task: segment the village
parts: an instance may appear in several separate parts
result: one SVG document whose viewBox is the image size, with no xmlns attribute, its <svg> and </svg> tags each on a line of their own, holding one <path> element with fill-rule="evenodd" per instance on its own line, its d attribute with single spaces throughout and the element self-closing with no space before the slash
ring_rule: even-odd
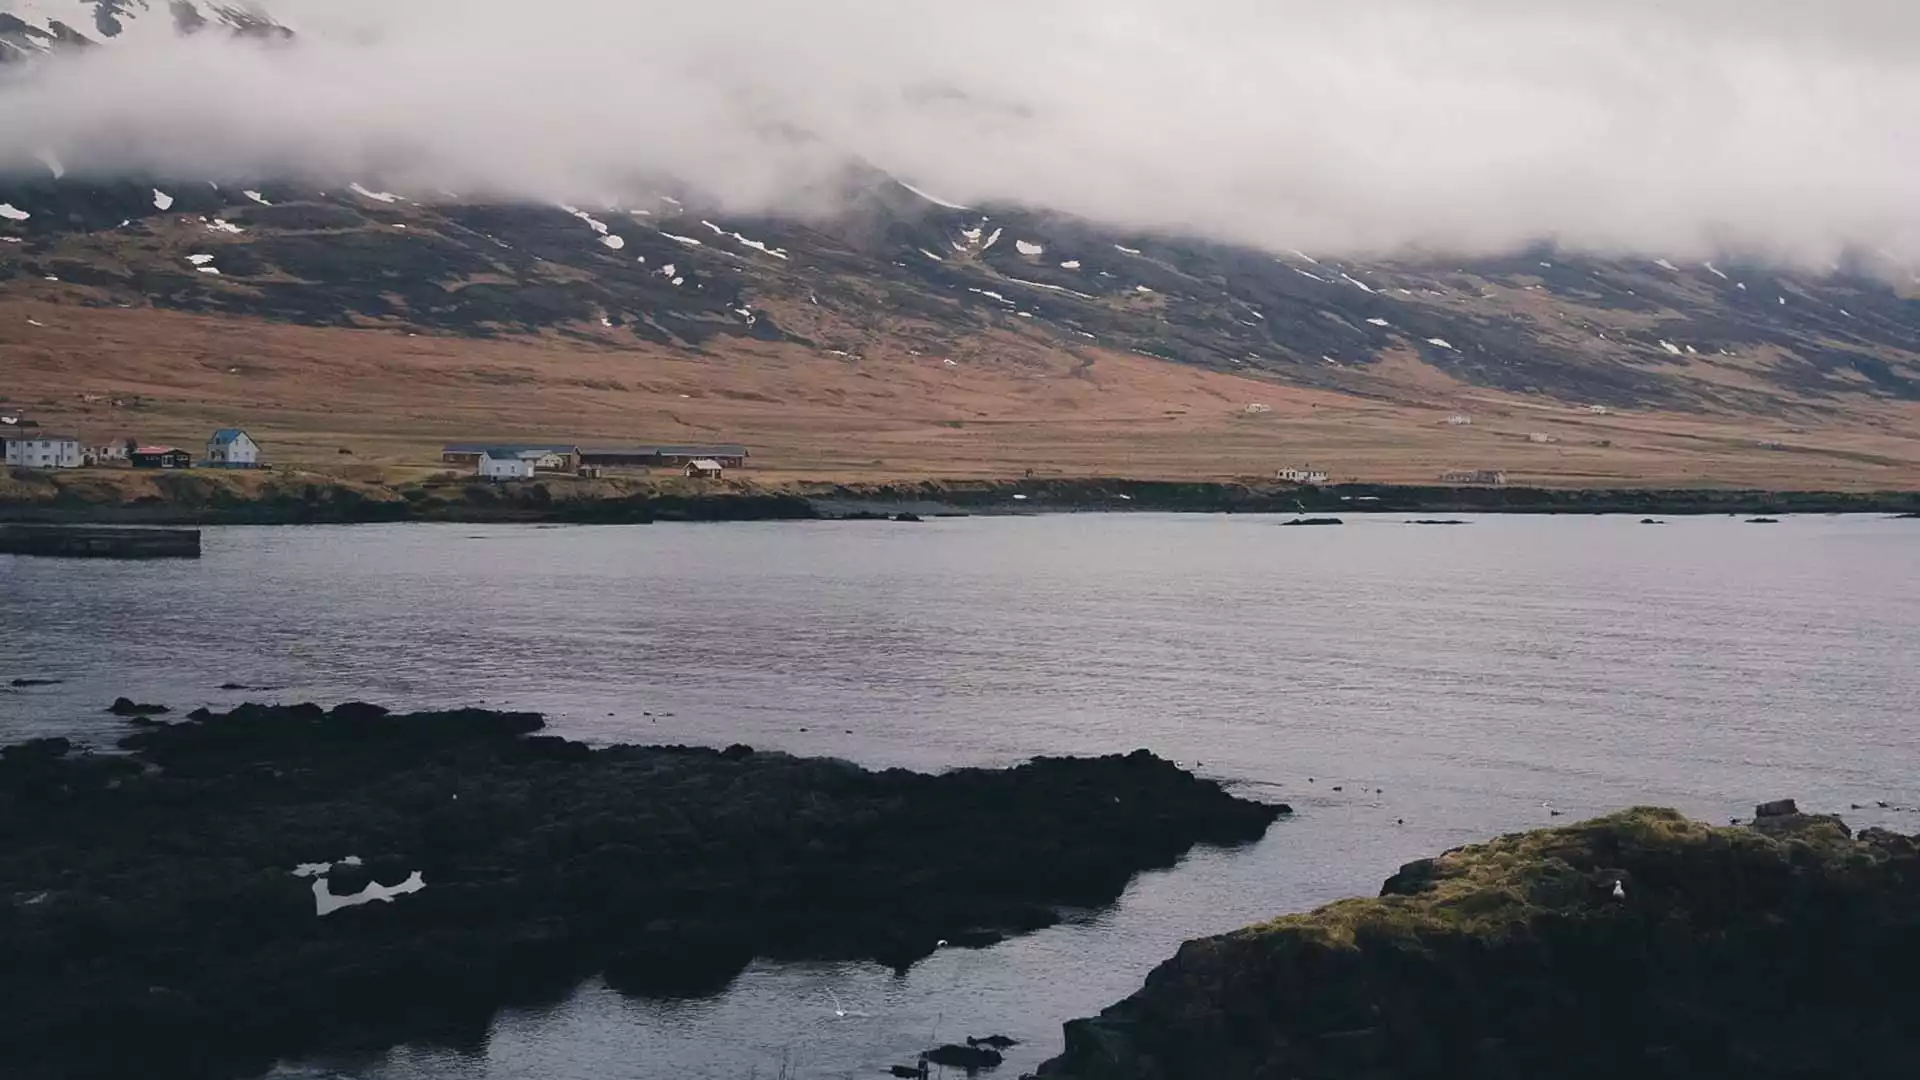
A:
<svg viewBox="0 0 1920 1080">
<path fill-rule="evenodd" d="M 536 442 L 479 441 L 443 444 L 437 463 L 486 482 L 501 483 L 555 476 L 595 479 L 618 473 L 675 473 L 693 480 L 722 480 L 731 471 L 748 468 L 753 456 L 748 447 L 734 443 L 589 445 L 559 440 Z M 143 443 L 131 437 L 91 443 L 76 435 L 45 430 L 27 416 L 0 414 L 0 443 L 7 468 L 29 470 L 116 468 L 177 471 L 197 469 L 272 470 L 261 444 L 240 427 L 223 427 L 209 434 L 200 453 L 169 443 Z M 1273 482 L 1300 487 L 1318 487 L 1366 481 L 1359 476 L 1336 476 L 1331 469 L 1303 463 L 1273 470 Z M 1447 468 L 1436 475 L 1437 482 L 1452 487 L 1505 487 L 1509 481 L 1505 470 L 1492 468 Z M 1473 424 L 1467 415 L 1448 416 L 1446 424 L 1461 427 Z M 1533 443 L 1558 441 L 1537 432 L 1526 437 Z"/>
<path fill-rule="evenodd" d="M 737 444 L 584 446 L 568 442 L 507 443 L 467 442 L 444 444 L 439 462 L 486 481 L 500 483 L 552 475 L 594 479 L 616 472 L 668 470 L 696 480 L 722 480 L 729 471 L 747 468 L 752 456 L 749 448 Z M 260 444 L 241 428 L 219 428 L 207 438 L 201 456 L 172 444 L 143 444 L 130 437 L 91 445 L 75 435 L 42 431 L 32 422 L 8 416 L 9 425 L 0 428 L 5 465 L 12 469 L 47 470 L 94 468 L 125 468 L 175 471 L 197 469 L 271 469 Z M 1438 474 L 1440 483 L 1464 486 L 1506 486 L 1506 472 L 1494 469 L 1451 469 Z M 1325 486 L 1336 482 L 1328 469 L 1307 464 L 1276 469 L 1275 482 L 1306 487 Z"/>
<path fill-rule="evenodd" d="M 439 461 L 484 480 L 499 482 L 532 479 L 544 473 L 596 478 L 608 472 L 671 470 L 691 479 L 722 479 L 727 471 L 747 467 L 751 450 L 742 445 L 632 445 L 584 447 L 574 443 L 505 443 L 479 442 L 445 444 Z M 144 444 L 130 437 L 91 444 L 77 435 L 41 429 L 33 420 L 8 415 L 0 426 L 0 445 L 6 467 L 27 470 L 118 468 L 165 470 L 218 469 L 271 470 L 260 443 L 239 427 L 220 428 L 209 435 L 200 454 L 174 444 Z"/>
<path fill-rule="evenodd" d="M 33 422 L 16 420 L 0 430 L 0 445 L 4 445 L 4 462 L 9 468 L 45 470 L 108 467 L 129 467 L 139 469 L 182 470 L 197 468 L 222 469 L 271 469 L 262 459 L 260 446 L 240 428 L 219 428 L 206 441 L 204 455 L 197 458 L 191 451 L 171 444 L 142 444 L 131 438 L 89 445 L 76 435 L 42 431 Z"/>
</svg>

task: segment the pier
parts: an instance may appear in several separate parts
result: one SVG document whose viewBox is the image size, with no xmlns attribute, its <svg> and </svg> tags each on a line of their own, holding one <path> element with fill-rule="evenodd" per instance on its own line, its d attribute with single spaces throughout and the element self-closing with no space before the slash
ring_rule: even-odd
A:
<svg viewBox="0 0 1920 1080">
<path fill-rule="evenodd" d="M 199 558 L 201 554 L 201 535 L 199 530 L 92 526 L 67 526 L 0 524 L 0 554 L 66 558 L 149 559 Z"/>
</svg>

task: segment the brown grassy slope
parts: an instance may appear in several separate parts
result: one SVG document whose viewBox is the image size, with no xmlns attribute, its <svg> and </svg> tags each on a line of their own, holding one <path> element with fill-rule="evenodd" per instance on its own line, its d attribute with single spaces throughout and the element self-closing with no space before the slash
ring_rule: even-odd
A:
<svg viewBox="0 0 1920 1080">
<path fill-rule="evenodd" d="M 1074 349 L 1008 332 L 969 339 L 937 358 L 877 339 L 849 358 L 799 346 L 742 342 L 710 355 L 634 344 L 611 333 L 584 341 L 550 336 L 484 340 L 411 335 L 392 329 L 323 329 L 163 311 L 79 307 L 71 295 L 37 289 L 0 298 L 0 397 L 54 428 L 74 429 L 91 441 L 127 435 L 199 448 L 213 426 L 242 424 L 267 446 L 272 459 L 370 479 L 432 468 L 443 440 L 573 440 L 584 443 L 740 441 L 754 447 L 756 467 L 766 479 L 845 479 L 1091 475 L 1202 479 L 1269 475 L 1280 466 L 1311 462 L 1346 480 L 1418 482 L 1451 468 L 1504 468 L 1518 481 L 1565 486 L 1657 485 L 1859 490 L 1920 487 L 1920 407 L 1858 400 L 1768 418 L 1655 412 L 1594 415 L 1566 404 L 1464 387 L 1408 355 L 1378 365 L 1366 396 L 1302 389 L 1093 348 Z M 1456 410 L 1474 415 L 1469 429 L 1443 423 Z"/>
</svg>

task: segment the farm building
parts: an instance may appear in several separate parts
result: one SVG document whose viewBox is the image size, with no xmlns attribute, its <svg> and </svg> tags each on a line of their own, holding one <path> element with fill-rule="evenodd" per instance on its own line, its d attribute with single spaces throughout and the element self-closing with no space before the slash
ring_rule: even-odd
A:
<svg viewBox="0 0 1920 1080">
<path fill-rule="evenodd" d="M 95 446 L 84 448 L 82 452 L 83 463 L 92 466 L 126 463 L 135 444 L 130 440 L 114 440 Z"/>
<path fill-rule="evenodd" d="M 1455 470 L 1442 473 L 1440 479 L 1443 483 L 1475 485 L 1504 486 L 1508 480 L 1504 471 L 1496 470 Z"/>
<path fill-rule="evenodd" d="M 745 446 L 728 444 L 704 446 L 678 445 L 652 445 L 585 449 L 580 456 L 584 464 L 608 467 L 679 467 L 703 460 L 715 461 L 723 468 L 744 468 L 751 453 Z"/>
<path fill-rule="evenodd" d="M 15 431 L 5 435 L 5 464 L 11 467 L 37 469 L 78 468 L 82 463 L 81 444 L 79 439 L 72 436 L 48 434 L 39 432 L 25 433 Z"/>
<path fill-rule="evenodd" d="M 225 428 L 215 432 L 207 443 L 207 461 L 210 466 L 220 468 L 257 468 L 260 463 L 260 453 L 258 445 L 242 430 L 237 428 Z"/>
<path fill-rule="evenodd" d="M 494 480 L 529 479 L 534 476 L 536 463 L 542 455 L 542 451 L 530 450 L 516 452 L 497 450 L 486 450 L 480 456 L 475 470 L 480 477 Z"/>
<path fill-rule="evenodd" d="M 1307 485 L 1321 485 L 1329 482 L 1330 476 L 1326 471 L 1315 469 L 1310 466 L 1288 468 L 1280 470 L 1276 477 L 1283 482 Z"/>
<path fill-rule="evenodd" d="M 723 467 L 719 461 L 710 459 L 700 459 L 689 462 L 684 468 L 685 474 L 688 478 L 718 479 L 722 477 L 724 472 Z"/>
<path fill-rule="evenodd" d="M 491 456 L 498 460 L 530 454 L 539 471 L 556 472 L 570 472 L 576 470 L 581 458 L 581 449 L 571 444 L 544 443 L 536 444 L 502 444 L 460 443 L 443 446 L 442 463 L 468 467 L 478 471 L 482 457 Z"/>
</svg>

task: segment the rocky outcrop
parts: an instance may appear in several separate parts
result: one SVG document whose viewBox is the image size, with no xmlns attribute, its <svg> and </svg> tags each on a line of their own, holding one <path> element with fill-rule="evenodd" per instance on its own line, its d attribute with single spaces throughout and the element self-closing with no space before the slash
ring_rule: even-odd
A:
<svg viewBox="0 0 1920 1080">
<path fill-rule="evenodd" d="M 1920 982 L 1920 860 L 1914 839 L 1876 830 L 1854 836 L 1837 818 L 1802 815 L 1790 803 L 1771 806 L 1759 829 L 1707 827 L 1667 810 L 1637 809 L 1584 824 L 1504 838 L 1409 864 L 1388 880 L 1379 898 L 1350 900 L 1217 938 L 1191 942 L 1149 976 L 1144 989 L 1094 1018 L 1067 1024 L 1065 1053 L 1039 1070 L 1053 1080 L 1145 1080 L 1507 1078 L 1843 1078 L 1920 1075 Z"/>
<path fill-rule="evenodd" d="M 719 990 L 754 957 L 870 959 L 902 969 L 941 947 L 974 947 L 1057 922 L 1057 908 L 1109 904 L 1138 870 L 1170 864 L 1195 844 L 1255 840 L 1282 810 L 1242 800 L 1145 752 L 1094 759 L 1042 759 L 1008 770 L 963 769 L 935 776 L 733 748 L 591 747 L 540 733 L 539 715 L 469 710 L 396 716 L 368 704 L 196 710 L 178 724 L 144 720 L 124 739 L 125 754 L 84 754 L 62 739 L 23 744 L 0 754 L 0 999 L 8 1003 L 0 1050 L 8 1079 L 229 1076 L 285 1056 L 417 1037 L 478 1034 L 499 1005 L 556 996 L 595 972 L 627 992 L 682 996 Z"/>
</svg>

